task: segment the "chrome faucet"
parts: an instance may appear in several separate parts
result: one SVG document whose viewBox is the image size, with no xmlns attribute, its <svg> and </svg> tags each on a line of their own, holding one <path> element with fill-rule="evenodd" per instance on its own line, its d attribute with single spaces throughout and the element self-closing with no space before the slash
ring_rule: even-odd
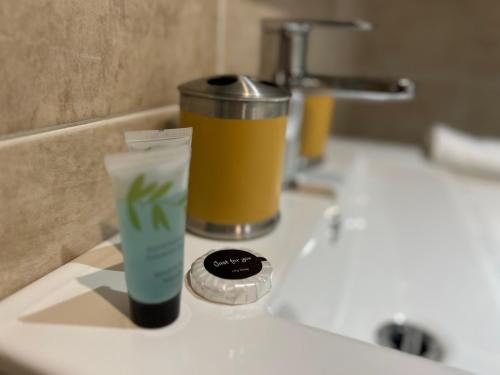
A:
<svg viewBox="0 0 500 375">
<path fill-rule="evenodd" d="M 298 20 L 266 19 L 262 23 L 262 37 L 261 50 L 260 77 L 290 88 L 317 89 L 331 90 L 332 95 L 338 98 L 361 100 L 378 101 L 411 100 L 415 94 L 415 84 L 407 78 L 395 79 L 377 79 L 358 77 L 332 76 L 310 74 L 306 68 L 306 63 L 309 35 L 312 28 L 316 26 L 323 26 L 347 29 L 358 31 L 373 31 L 372 23 L 360 20 L 352 21 Z"/>
<path fill-rule="evenodd" d="M 343 22 L 344 21 L 309 20 L 263 19 L 262 24 L 261 56 L 259 77 L 288 88 L 292 93 L 286 136 L 286 149 L 283 176 L 283 187 L 290 187 L 297 183 L 295 177 L 298 169 L 308 163 L 299 157 L 299 147 L 302 118 L 298 118 L 302 112 L 304 96 L 310 93 L 319 93 L 349 100 L 384 101 L 403 101 L 413 99 L 415 94 L 415 84 L 407 78 L 393 79 L 378 79 L 359 77 L 333 76 L 311 74 L 307 71 L 306 64 L 309 36 L 311 29 L 316 26 L 323 26 L 347 29 L 358 31 L 373 31 L 373 26 L 368 22 L 360 20 Z"/>
</svg>

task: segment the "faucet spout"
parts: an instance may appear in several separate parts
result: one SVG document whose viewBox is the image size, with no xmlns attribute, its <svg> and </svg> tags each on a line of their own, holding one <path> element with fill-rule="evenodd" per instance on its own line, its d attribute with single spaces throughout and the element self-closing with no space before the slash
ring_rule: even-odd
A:
<svg viewBox="0 0 500 375">
<path fill-rule="evenodd" d="M 307 75 L 290 83 L 295 87 L 299 87 L 305 90 L 317 91 L 320 90 L 330 94 L 337 98 L 354 100 L 371 101 L 406 101 L 415 98 L 415 85 L 409 78 L 385 78 L 387 79 L 379 78 L 357 77 L 341 76 Z"/>
</svg>

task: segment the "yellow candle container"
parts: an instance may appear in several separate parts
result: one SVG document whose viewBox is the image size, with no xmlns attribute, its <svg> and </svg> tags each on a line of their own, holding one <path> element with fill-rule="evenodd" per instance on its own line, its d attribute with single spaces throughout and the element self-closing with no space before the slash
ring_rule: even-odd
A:
<svg viewBox="0 0 500 375">
<path fill-rule="evenodd" d="M 232 240 L 254 238 L 265 234 L 272 230 L 279 221 L 279 201 L 285 141 L 285 134 L 289 101 L 290 95 L 288 91 L 271 83 L 255 80 L 247 76 L 227 75 L 200 79 L 183 84 L 179 88 L 181 96 L 181 109 L 180 122 L 182 127 L 193 127 L 192 153 L 188 200 L 188 214 L 187 229 L 193 233 L 210 238 Z"/>
</svg>

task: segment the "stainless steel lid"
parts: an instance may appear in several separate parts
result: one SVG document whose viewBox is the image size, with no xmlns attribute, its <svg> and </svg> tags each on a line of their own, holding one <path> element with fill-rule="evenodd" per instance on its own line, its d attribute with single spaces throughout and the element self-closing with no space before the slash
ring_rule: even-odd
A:
<svg viewBox="0 0 500 375">
<path fill-rule="evenodd" d="M 290 96 L 289 91 L 270 82 L 257 80 L 245 75 L 223 75 L 219 76 L 209 77 L 194 80 L 183 84 L 178 87 L 181 94 L 181 111 L 189 112 L 213 117 L 239 119 L 262 119 L 283 116 L 287 115 Z"/>
</svg>

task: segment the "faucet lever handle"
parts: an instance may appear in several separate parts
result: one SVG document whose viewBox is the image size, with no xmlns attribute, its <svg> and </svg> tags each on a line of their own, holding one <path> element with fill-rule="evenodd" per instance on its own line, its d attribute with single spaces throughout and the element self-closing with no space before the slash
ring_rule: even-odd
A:
<svg viewBox="0 0 500 375">
<path fill-rule="evenodd" d="M 365 20 L 357 19 L 358 20 L 349 21 L 327 20 L 315 20 L 309 21 L 311 25 L 316 26 L 321 26 L 341 28 L 352 29 L 358 31 L 372 31 L 374 27 L 373 28 L 373 24 Z"/>
</svg>

